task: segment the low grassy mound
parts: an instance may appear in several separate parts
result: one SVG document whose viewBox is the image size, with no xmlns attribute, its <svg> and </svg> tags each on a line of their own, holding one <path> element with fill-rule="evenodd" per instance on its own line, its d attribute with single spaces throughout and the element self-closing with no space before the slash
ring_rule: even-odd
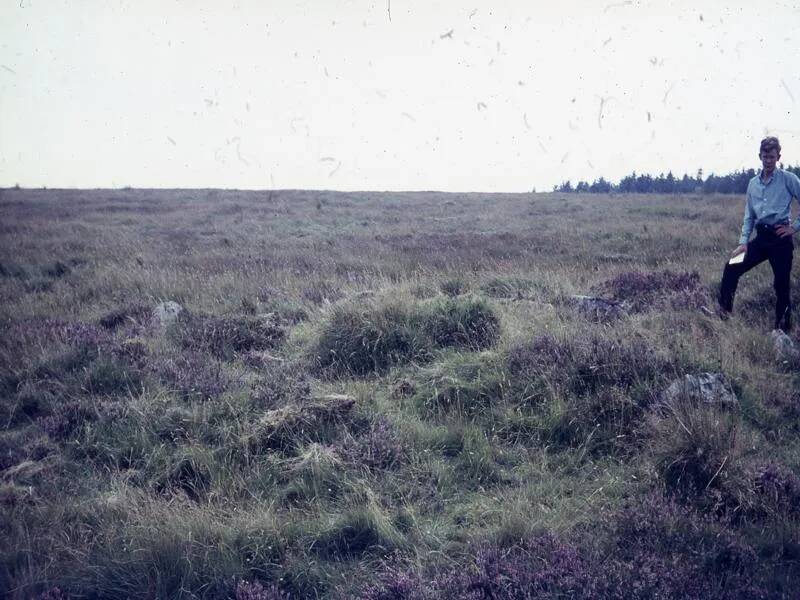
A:
<svg viewBox="0 0 800 600">
<path fill-rule="evenodd" d="M 379 307 L 336 306 L 321 330 L 311 353 L 313 363 L 317 371 L 325 374 L 343 376 L 362 376 L 372 373 L 385 371 L 393 365 L 414 360 L 427 360 L 430 353 L 430 342 L 423 330 L 419 316 L 402 305 L 396 304 Z"/>
<path fill-rule="evenodd" d="M 503 399 L 505 373 L 502 368 L 501 358 L 495 354 L 486 352 L 478 354 L 464 353 L 453 353 L 434 365 L 420 370 L 417 383 L 414 388 L 413 400 L 424 417 L 433 417 L 457 416 L 469 419 L 482 417 Z"/>
<path fill-rule="evenodd" d="M 500 334 L 500 325 L 499 318 L 485 300 L 478 298 L 448 298 L 443 300 L 435 300 L 425 307 L 424 327 L 431 337 L 435 346 L 440 347 L 455 347 L 473 350 L 481 350 L 491 347 L 498 341 Z"/>
<path fill-rule="evenodd" d="M 710 491 L 719 491 L 729 488 L 739 468 L 746 445 L 740 420 L 735 414 L 720 411 L 717 407 L 699 405 L 695 402 L 684 398 L 679 398 L 651 418 L 651 447 L 657 470 L 669 490 L 683 494 L 702 494 Z"/>
<path fill-rule="evenodd" d="M 640 437 L 647 408 L 654 402 L 675 369 L 671 361 L 657 352 L 644 339 L 605 337 L 597 333 L 583 338 L 559 339 L 549 335 L 537 336 L 529 342 L 512 347 L 506 356 L 505 395 L 508 410 L 499 434 L 514 440 L 545 444 L 555 447 L 581 447 L 591 452 L 630 452 L 636 448 L 635 440 Z"/>
<path fill-rule="evenodd" d="M 190 312 L 184 309 L 170 330 L 171 337 L 184 348 L 196 351 L 209 353 L 218 359 L 229 361 L 249 351 L 267 350 L 278 346 L 285 336 L 285 330 L 270 319 L 265 317 L 237 316 L 220 317 Z"/>
<path fill-rule="evenodd" d="M 737 522 L 755 524 L 759 527 L 777 526 L 800 531 L 800 478 L 787 466 L 758 450 L 764 444 L 738 414 L 718 406 L 708 406 L 679 398 L 649 417 L 649 452 L 658 475 L 666 490 L 680 500 L 710 514 Z"/>
<path fill-rule="evenodd" d="M 636 452 L 647 434 L 645 423 L 648 411 L 682 367 L 675 359 L 656 349 L 643 338 L 594 332 L 583 337 L 561 338 L 546 334 L 515 345 L 503 352 L 487 351 L 476 353 L 454 352 L 444 355 L 436 363 L 418 370 L 410 397 L 424 419 L 467 420 L 488 428 L 505 441 L 527 445 L 544 445 L 554 448 L 580 448 L 591 454 L 620 454 Z"/>
<path fill-rule="evenodd" d="M 702 284 L 698 272 L 677 272 L 668 270 L 653 272 L 636 271 L 624 272 L 596 286 L 593 292 L 609 297 L 618 302 L 624 302 L 632 312 L 642 312 L 659 308 L 681 309 L 686 308 L 697 308 L 709 304 L 710 300 L 708 293 Z"/>
<path fill-rule="evenodd" d="M 177 500 L 167 503 L 126 492 L 108 496 L 107 501 L 99 500 L 80 507 L 67 507 L 53 516 L 69 521 L 74 536 L 83 528 L 100 527 L 99 532 L 90 545 L 72 548 L 63 554 L 61 568 L 57 575 L 63 589 L 70 591 L 62 597 L 142 598 L 176 598 L 189 594 L 212 598 L 233 598 L 237 581 L 258 579 L 277 582 L 282 573 L 279 565 L 285 554 L 286 541 L 266 506 L 259 517 L 242 518 L 236 515 L 210 515 L 206 508 L 195 503 Z"/>
<path fill-rule="evenodd" d="M 475 350 L 490 347 L 496 343 L 500 334 L 499 318 L 485 301 L 477 298 L 459 297 L 433 300 L 424 303 L 410 306 L 400 303 L 360 306 L 353 304 L 334 307 L 330 316 L 322 326 L 310 352 L 311 361 L 317 372 L 330 376 L 351 376 L 361 377 L 373 373 L 383 373 L 393 366 L 410 362 L 427 362 L 438 348 L 455 347 Z"/>
<path fill-rule="evenodd" d="M 373 471 L 392 470 L 397 469 L 406 462 L 409 451 L 392 422 L 383 415 L 378 415 L 361 431 L 356 435 L 349 435 L 342 441 L 340 451 L 345 460 L 355 467 L 369 469 Z"/>
</svg>

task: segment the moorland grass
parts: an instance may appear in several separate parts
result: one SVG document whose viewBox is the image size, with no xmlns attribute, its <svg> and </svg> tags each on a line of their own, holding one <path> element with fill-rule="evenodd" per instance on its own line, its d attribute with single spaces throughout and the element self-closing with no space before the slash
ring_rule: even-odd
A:
<svg viewBox="0 0 800 600">
<path fill-rule="evenodd" d="M 1 190 L 0 239 L 0 590 L 10 598 L 334 598 L 524 597 L 645 598 L 791 597 L 800 571 L 800 442 L 800 372 L 792 361 L 777 362 L 768 336 L 773 298 L 768 268 L 757 269 L 741 281 L 735 318 L 724 324 L 698 311 L 714 299 L 725 254 L 740 228 L 740 199 L 722 196 L 568 196 L 557 194 L 340 193 L 292 191 L 250 192 L 207 190 Z M 663 389 L 680 376 L 707 371 L 723 373 L 740 400 L 726 407 L 661 402 Z M 627 303 L 630 313 L 610 323 L 591 323 L 566 301 L 572 294 L 595 294 Z M 166 331 L 151 319 L 153 307 L 168 299 L 187 309 Z M 800 294 L 800 278 L 793 276 L 793 294 Z"/>
</svg>

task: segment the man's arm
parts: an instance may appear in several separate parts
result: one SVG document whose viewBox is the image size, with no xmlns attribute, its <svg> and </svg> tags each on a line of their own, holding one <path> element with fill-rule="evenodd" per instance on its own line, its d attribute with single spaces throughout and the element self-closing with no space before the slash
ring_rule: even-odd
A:
<svg viewBox="0 0 800 600">
<path fill-rule="evenodd" d="M 743 245 L 747 244 L 753 229 L 756 216 L 751 206 L 750 202 L 749 185 L 748 187 L 745 202 L 743 222 L 739 244 Z"/>
<path fill-rule="evenodd" d="M 793 173 L 786 171 L 786 184 L 789 192 L 800 204 L 800 178 Z M 800 214 L 792 225 L 795 232 L 800 231 Z"/>
</svg>

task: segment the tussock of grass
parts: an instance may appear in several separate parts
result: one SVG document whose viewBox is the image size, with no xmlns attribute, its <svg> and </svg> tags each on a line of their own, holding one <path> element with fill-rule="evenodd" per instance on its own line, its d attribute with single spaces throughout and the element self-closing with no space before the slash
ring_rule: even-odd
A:
<svg viewBox="0 0 800 600">
<path fill-rule="evenodd" d="M 102 533 L 85 552 L 71 555 L 70 570 L 58 573 L 58 581 L 73 594 L 116 598 L 156 597 L 163 598 L 178 597 L 188 589 L 197 590 L 211 597 L 229 597 L 233 595 L 236 581 L 256 578 L 277 581 L 282 573 L 279 565 L 284 556 L 287 538 L 266 507 L 261 510 L 259 518 L 250 519 L 232 515 L 210 514 L 197 505 L 177 502 L 167 505 L 154 502 L 143 497 L 123 497 L 114 498 L 114 504 L 96 505 L 87 508 L 94 513 L 65 515 L 73 524 L 104 525 Z"/>
<path fill-rule="evenodd" d="M 345 485 L 343 461 L 334 448 L 316 443 L 311 443 L 299 449 L 296 456 L 284 462 L 284 482 L 287 484 L 281 494 L 284 501 L 290 503 L 296 503 L 301 501 L 312 502 L 319 499 L 330 499 L 336 497 Z"/>
<path fill-rule="evenodd" d="M 437 453 L 447 457 L 457 456 L 463 448 L 464 424 L 460 422 L 450 422 L 440 425 L 431 425 L 425 422 L 417 423 L 406 423 L 407 429 L 406 435 L 410 444 L 419 451 Z"/>
<path fill-rule="evenodd" d="M 322 327 L 311 351 L 311 358 L 316 369 L 321 373 L 339 376 L 362 376 L 372 373 L 383 373 L 393 366 L 411 362 L 424 362 L 430 360 L 436 348 L 459 347 L 477 350 L 496 344 L 500 333 L 499 319 L 484 300 L 472 298 L 433 299 L 428 303 L 409 307 L 399 303 L 382 304 L 364 307 L 353 305 L 336 306 Z"/>
<path fill-rule="evenodd" d="M 91 394 L 120 395 L 127 395 L 141 392 L 144 384 L 144 376 L 138 369 L 132 368 L 112 358 L 103 356 L 94 361 L 87 370 L 82 383 L 86 390 Z"/>
<path fill-rule="evenodd" d="M 732 468 L 741 457 L 744 450 L 739 434 L 741 428 L 738 418 L 728 413 L 724 413 L 713 407 L 699 405 L 689 400 L 680 399 L 666 407 L 664 416 L 652 417 L 652 448 L 659 472 L 669 489 L 703 491 L 713 485 L 717 487 L 723 485 Z"/>
<path fill-rule="evenodd" d="M 504 374 L 496 355 L 485 353 L 477 355 L 455 353 L 436 364 L 420 371 L 420 376 L 413 400 L 425 416 L 453 415 L 462 416 L 469 418 L 481 416 L 492 409 L 492 405 L 502 402 L 505 383 Z"/>
<path fill-rule="evenodd" d="M 465 431 L 462 438 L 462 446 L 456 462 L 456 470 L 461 480 L 471 486 L 482 487 L 489 487 L 507 479 L 496 459 L 496 451 L 482 430 L 474 427 L 468 427 Z"/>
<path fill-rule="evenodd" d="M 321 331 L 312 350 L 312 360 L 317 371 L 340 376 L 362 376 L 386 371 L 390 366 L 407 362 L 428 360 L 430 352 L 429 341 L 423 330 L 419 316 L 401 304 L 368 308 L 361 308 L 354 306 L 336 306 Z"/>
<path fill-rule="evenodd" d="M 333 559 L 343 559 L 363 556 L 367 553 L 376 552 L 384 555 L 406 545 L 405 536 L 397 530 L 388 514 L 372 499 L 360 504 L 349 508 L 328 527 L 321 531 L 314 542 L 313 549 L 318 555 Z"/>
<path fill-rule="evenodd" d="M 457 347 L 472 350 L 482 350 L 494 346 L 500 337 L 500 322 L 494 311 L 485 300 L 478 298 L 468 298 L 462 299 L 448 298 L 441 300 L 435 300 L 425 308 L 424 327 L 431 337 L 435 346 L 442 347 Z"/>
<path fill-rule="evenodd" d="M 192 500 L 198 501 L 207 494 L 213 482 L 214 460 L 205 450 L 197 448 L 187 448 L 177 456 L 173 457 L 170 463 L 154 483 L 155 490 L 161 493 L 182 492 Z"/>
<path fill-rule="evenodd" d="M 446 295 L 446 296 L 455 297 L 466 293 L 469 288 L 468 282 L 463 277 L 451 277 L 440 282 L 439 286 L 442 293 Z"/>
</svg>

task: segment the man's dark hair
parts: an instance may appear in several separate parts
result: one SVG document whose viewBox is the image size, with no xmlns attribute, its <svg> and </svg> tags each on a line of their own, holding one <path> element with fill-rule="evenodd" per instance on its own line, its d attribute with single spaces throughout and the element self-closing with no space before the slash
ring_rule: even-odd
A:
<svg viewBox="0 0 800 600">
<path fill-rule="evenodd" d="M 780 156 L 781 148 L 779 141 L 777 137 L 770 136 L 763 139 L 760 144 L 760 152 L 758 153 L 768 152 L 773 149 L 777 150 L 777 152 Z"/>
</svg>

